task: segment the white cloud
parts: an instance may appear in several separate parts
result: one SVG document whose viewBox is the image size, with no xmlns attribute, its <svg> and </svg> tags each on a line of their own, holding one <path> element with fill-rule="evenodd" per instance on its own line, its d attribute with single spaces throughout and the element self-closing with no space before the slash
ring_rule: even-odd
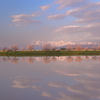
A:
<svg viewBox="0 0 100 100">
<path fill-rule="evenodd" d="M 47 5 L 39 7 L 43 10 L 48 10 L 50 7 L 50 5 Z"/>
<path fill-rule="evenodd" d="M 75 94 L 73 95 L 74 94 L 71 95 L 60 92 L 59 95 L 62 96 L 56 99 L 59 100 L 87 100 L 89 98 L 87 97 L 83 95 L 83 96 Z"/>
<path fill-rule="evenodd" d="M 100 21 L 100 17 L 99 19 L 100 13 L 100 2 L 96 2 L 98 3 L 88 3 L 87 5 L 74 9 L 70 10 L 66 12 L 66 16 L 72 16 L 77 18 L 79 19 L 74 22 L 81 23 L 91 23 Z"/>
<path fill-rule="evenodd" d="M 48 16 L 48 19 L 51 20 L 60 20 L 66 17 L 66 15 L 64 14 L 58 14 L 56 15 L 52 15 Z"/>
<path fill-rule="evenodd" d="M 52 97 L 52 95 L 51 94 L 47 92 L 44 92 L 40 95 L 46 97 Z"/>
<path fill-rule="evenodd" d="M 66 87 L 66 85 L 64 83 L 60 82 L 49 82 L 48 86 L 53 87 L 59 88 Z"/>
<path fill-rule="evenodd" d="M 100 30 L 100 23 L 95 23 L 93 24 L 92 24 L 84 26 L 68 26 L 60 27 L 55 30 L 55 32 L 66 33 L 66 34 L 70 34 L 75 33 L 73 34 L 77 33 L 82 34 L 83 33 L 87 33 L 92 35 L 90 36 L 95 35 L 93 36 L 98 36 L 100 31 L 99 28 Z"/>
<path fill-rule="evenodd" d="M 18 24 L 16 23 L 23 24 L 29 24 L 36 23 L 40 23 L 40 21 L 36 20 L 35 20 L 30 19 L 37 16 L 40 16 L 36 14 L 28 15 L 24 14 L 20 14 L 18 15 L 14 15 L 10 16 L 13 18 L 12 21 L 13 23 Z M 17 26 L 24 26 L 22 25 L 14 25 Z"/>
<path fill-rule="evenodd" d="M 23 27 L 27 27 L 27 25 L 16 25 L 14 26 Z"/>
<path fill-rule="evenodd" d="M 68 6 L 72 7 L 75 7 L 80 6 L 87 3 L 88 0 L 56 0 L 56 4 L 60 4 L 59 9 L 65 8 L 66 7 L 70 7 Z"/>
<path fill-rule="evenodd" d="M 25 18 L 29 18 L 38 16 L 40 15 L 31 14 L 33 15 L 22 14 L 18 14 L 20 15 L 12 15 L 11 17 L 15 19 Z"/>
<path fill-rule="evenodd" d="M 12 21 L 15 23 L 26 24 L 39 23 L 40 21 L 28 19 L 13 19 Z"/>
</svg>

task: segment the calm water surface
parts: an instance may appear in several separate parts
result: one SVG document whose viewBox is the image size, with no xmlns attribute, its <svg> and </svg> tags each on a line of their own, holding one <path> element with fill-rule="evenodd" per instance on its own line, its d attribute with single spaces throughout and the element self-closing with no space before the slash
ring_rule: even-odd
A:
<svg viewBox="0 0 100 100">
<path fill-rule="evenodd" d="M 100 56 L 65 56 L 63 57 L 0 57 L 0 100 L 100 100 Z"/>
</svg>

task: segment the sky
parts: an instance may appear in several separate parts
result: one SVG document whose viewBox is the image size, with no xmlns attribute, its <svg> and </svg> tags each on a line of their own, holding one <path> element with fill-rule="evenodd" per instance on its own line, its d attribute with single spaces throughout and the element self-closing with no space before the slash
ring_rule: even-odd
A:
<svg viewBox="0 0 100 100">
<path fill-rule="evenodd" d="M 69 41 L 77 43 L 90 42 L 99 42 L 100 38 L 100 1 L 98 0 L 8 0 L 0 0 L 0 47 L 7 46 L 7 47 L 17 44 L 21 46 L 25 46 L 35 42 L 38 41 L 47 41 L 45 42 L 52 41 L 64 41 L 68 42 Z"/>
</svg>

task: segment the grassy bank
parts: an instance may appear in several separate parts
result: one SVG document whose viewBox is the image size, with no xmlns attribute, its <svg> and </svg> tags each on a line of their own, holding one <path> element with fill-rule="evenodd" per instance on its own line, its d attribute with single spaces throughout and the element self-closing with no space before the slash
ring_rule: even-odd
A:
<svg viewBox="0 0 100 100">
<path fill-rule="evenodd" d="M 5 52 L 1 51 L 0 54 L 0 56 L 61 56 L 74 55 L 100 55 L 100 51 L 15 51 Z"/>
</svg>

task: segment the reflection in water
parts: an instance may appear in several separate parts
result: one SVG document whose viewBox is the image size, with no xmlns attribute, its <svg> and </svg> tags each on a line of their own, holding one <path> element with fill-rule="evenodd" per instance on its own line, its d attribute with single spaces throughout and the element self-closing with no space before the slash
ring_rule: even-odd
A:
<svg viewBox="0 0 100 100">
<path fill-rule="evenodd" d="M 13 82 L 14 85 L 11 86 L 14 88 L 33 88 L 35 90 L 40 90 L 42 88 L 40 86 L 36 86 L 32 84 L 40 81 L 38 80 L 34 79 L 36 80 L 30 79 L 15 79 Z"/>
<path fill-rule="evenodd" d="M 19 58 L 17 58 L 15 57 L 11 59 L 11 62 L 17 64 L 18 64 Z"/>
<path fill-rule="evenodd" d="M 27 97 L 29 97 L 29 99 L 28 100 L 100 100 L 100 56 L 69 56 L 65 57 L 2 57 L 0 58 L 1 62 L 0 63 L 6 64 L 8 65 L 7 61 L 17 64 L 14 68 L 12 63 L 10 66 L 12 65 L 12 67 L 9 67 L 9 70 L 11 70 L 7 72 L 6 67 L 0 67 L 0 71 L 2 72 L 2 69 L 5 68 L 4 72 L 0 74 L 2 75 L 0 76 L 4 75 L 4 76 L 4 79 L 1 78 L 3 77 L 0 77 L 2 81 L 3 80 L 8 80 L 9 79 L 5 79 L 6 76 L 13 77 L 9 80 L 11 80 L 11 82 L 5 83 L 8 90 L 13 92 L 5 99 L 2 99 L 3 100 L 11 100 L 10 95 L 11 95 L 15 96 L 14 100 L 21 100 L 24 98 L 23 100 L 27 100 Z M 16 91 L 22 95 L 23 93 L 23 97 L 20 97 L 20 96 L 16 99 Z M 32 63 L 30 64 L 25 64 L 23 67 L 22 65 L 24 61 L 30 63 Z M 33 67 L 28 67 L 32 64 L 33 62 L 35 66 Z M 1 84 L 3 85 L 0 87 L 4 87 L 3 91 L 5 88 L 5 85 Z M 48 63 L 52 62 L 52 66 Z M 7 75 L 7 76 L 6 75 L 5 73 L 9 73 Z M 21 63 L 17 63 L 20 61 L 21 61 Z M 1 100 L 1 95 L 0 94 L 0 98 Z M 6 94 L 6 90 L 5 93 L 3 94 Z M 38 62 L 40 63 L 35 63 Z"/>
<path fill-rule="evenodd" d="M 78 56 L 76 58 L 75 56 L 75 61 L 78 62 L 82 62 L 82 57 Z"/>
<path fill-rule="evenodd" d="M 72 62 L 73 61 L 73 57 L 69 56 L 66 58 L 67 63 L 68 62 Z"/>
<path fill-rule="evenodd" d="M 30 57 L 26 59 L 27 62 L 31 64 L 32 63 L 34 63 L 35 58 Z"/>
<path fill-rule="evenodd" d="M 48 62 L 49 64 L 51 60 L 50 57 L 43 57 L 42 61 L 47 64 Z"/>
<path fill-rule="evenodd" d="M 5 61 L 3 62 L 8 61 L 9 61 L 13 63 L 18 64 L 19 59 L 20 60 L 24 62 L 24 61 L 30 63 L 31 64 L 35 62 L 33 61 L 42 61 L 47 64 L 53 61 L 54 62 L 58 61 L 62 61 L 73 62 L 73 61 L 78 62 L 82 62 L 82 60 L 87 60 L 91 59 L 95 61 L 98 61 L 96 60 L 100 61 L 100 57 L 98 56 L 73 56 L 59 57 L 54 56 L 52 57 L 21 57 L 23 58 L 17 57 L 2 57 L 0 60 L 1 61 Z"/>
</svg>

